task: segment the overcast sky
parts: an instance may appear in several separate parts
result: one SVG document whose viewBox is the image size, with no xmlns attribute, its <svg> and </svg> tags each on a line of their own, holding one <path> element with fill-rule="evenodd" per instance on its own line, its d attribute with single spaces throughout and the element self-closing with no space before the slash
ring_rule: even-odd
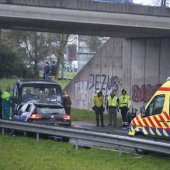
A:
<svg viewBox="0 0 170 170">
<path fill-rule="evenodd" d="M 133 0 L 134 3 L 146 5 L 151 5 L 152 4 L 154 0 Z"/>
</svg>

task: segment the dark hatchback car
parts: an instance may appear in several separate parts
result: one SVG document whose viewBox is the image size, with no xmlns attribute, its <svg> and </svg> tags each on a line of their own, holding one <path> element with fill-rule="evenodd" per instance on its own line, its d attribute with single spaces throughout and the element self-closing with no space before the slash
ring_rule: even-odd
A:
<svg viewBox="0 0 170 170">
<path fill-rule="evenodd" d="M 71 126 L 71 120 L 70 115 L 66 115 L 65 110 L 63 106 L 62 91 L 60 85 L 59 85 L 52 81 L 35 80 L 31 81 L 22 80 L 18 80 L 15 84 L 13 90 L 13 120 L 29 122 L 41 124 L 52 125 L 56 126 L 69 127 Z"/>
<path fill-rule="evenodd" d="M 13 120 L 28 122 L 41 124 L 52 125 L 58 126 L 69 127 L 71 122 L 70 121 L 70 116 L 65 114 L 65 112 L 64 108 L 60 105 L 45 103 L 40 103 L 35 100 L 33 100 L 26 103 L 21 106 L 20 105 L 18 111 L 17 109 L 17 114 L 14 114 L 13 116 Z"/>
</svg>

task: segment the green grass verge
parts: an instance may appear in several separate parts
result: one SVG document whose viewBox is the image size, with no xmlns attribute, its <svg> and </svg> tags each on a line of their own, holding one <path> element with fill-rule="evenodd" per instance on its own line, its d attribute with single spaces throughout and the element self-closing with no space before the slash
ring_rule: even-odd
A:
<svg viewBox="0 0 170 170">
<path fill-rule="evenodd" d="M 12 90 L 14 83 L 19 79 L 0 79 L 0 86 L 2 91 L 6 89 L 7 86 L 10 86 L 11 87 L 11 91 Z"/>
<path fill-rule="evenodd" d="M 95 113 L 92 111 L 82 110 L 73 108 L 71 111 L 71 116 L 72 120 L 95 120 Z"/>
<path fill-rule="evenodd" d="M 17 79 L 0 79 L 0 86 L 2 90 L 5 90 L 7 86 L 10 86 L 12 90 L 14 83 L 18 80 L 20 80 L 20 78 Z M 62 89 L 64 89 L 64 87 L 71 81 L 69 80 L 57 80 L 59 81 L 55 81 L 60 85 L 61 85 Z"/>
<path fill-rule="evenodd" d="M 120 157 L 117 152 L 107 150 L 103 150 L 95 148 L 89 149 L 82 149 L 75 150 L 75 148 L 70 144 L 41 139 L 39 143 L 36 143 L 36 140 L 32 138 L 2 136 L 1 136 L 0 137 L 0 169 L 3 170 L 64 170 L 149 170 L 153 169 L 156 170 L 169 170 L 169 160 L 161 159 L 154 157 L 148 157 L 131 154 L 124 153 Z"/>
<path fill-rule="evenodd" d="M 77 74 L 77 72 L 64 72 L 64 77 L 73 79 Z"/>
<path fill-rule="evenodd" d="M 63 89 L 69 84 L 70 80 L 58 80 L 56 81 L 62 88 Z"/>
</svg>

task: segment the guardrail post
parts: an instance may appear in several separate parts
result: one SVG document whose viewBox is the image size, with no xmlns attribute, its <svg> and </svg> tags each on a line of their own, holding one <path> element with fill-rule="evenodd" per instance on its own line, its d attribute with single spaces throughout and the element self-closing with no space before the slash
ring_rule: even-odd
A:
<svg viewBox="0 0 170 170">
<path fill-rule="evenodd" d="M 39 133 L 36 133 L 36 139 L 38 143 L 39 141 Z"/>
<path fill-rule="evenodd" d="M 119 156 L 123 155 L 122 154 L 122 149 L 120 145 L 118 146 L 119 148 Z"/>
<path fill-rule="evenodd" d="M 2 135 L 6 134 L 5 133 L 5 128 L 2 128 Z"/>
<path fill-rule="evenodd" d="M 24 137 L 28 136 L 27 135 L 27 132 L 25 130 L 24 132 Z"/>
<path fill-rule="evenodd" d="M 78 144 L 78 139 L 75 139 L 76 146 L 76 150 L 78 150 L 79 145 Z"/>
</svg>

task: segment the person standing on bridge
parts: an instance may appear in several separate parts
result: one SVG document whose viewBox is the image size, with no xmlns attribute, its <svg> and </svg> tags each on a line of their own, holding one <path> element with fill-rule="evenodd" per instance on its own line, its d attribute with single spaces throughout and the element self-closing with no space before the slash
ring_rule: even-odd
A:
<svg viewBox="0 0 170 170">
<path fill-rule="evenodd" d="M 104 127 L 104 123 L 102 122 L 104 122 L 103 118 L 104 106 L 104 97 L 101 90 L 98 90 L 97 93 L 98 94 L 93 97 L 93 105 L 94 103 L 93 110 L 95 111 L 96 117 L 96 126 L 99 127 L 99 118 L 100 116 L 101 126 L 102 127 Z"/>
<path fill-rule="evenodd" d="M 10 87 L 9 86 L 5 89 L 7 90 L 3 92 L 2 95 L 2 114 L 3 112 L 2 116 L 3 114 L 3 119 L 8 120 L 10 117 L 10 112 L 11 102 Z"/>
<path fill-rule="evenodd" d="M 119 107 L 121 111 L 122 120 L 123 122 L 122 127 L 127 127 L 128 126 L 127 113 L 131 105 L 131 101 L 130 97 L 127 93 L 127 91 L 123 88 L 121 92 L 123 94 L 120 96 L 119 103 Z"/>
<path fill-rule="evenodd" d="M 119 104 L 119 99 L 117 98 L 116 93 L 113 89 L 112 92 L 111 92 L 109 97 L 108 95 L 107 101 L 107 105 L 106 107 L 109 114 L 109 122 L 108 126 L 116 126 L 117 122 L 117 112 Z"/>
<path fill-rule="evenodd" d="M 51 76 L 51 80 L 54 81 L 56 80 L 56 76 L 57 68 L 55 62 L 56 61 L 53 61 L 51 66 L 51 70 L 50 74 Z"/>
<path fill-rule="evenodd" d="M 44 69 L 44 80 L 48 80 L 46 81 L 50 80 L 50 76 L 49 78 L 50 74 L 50 67 L 48 62 L 45 62 Z"/>
</svg>

